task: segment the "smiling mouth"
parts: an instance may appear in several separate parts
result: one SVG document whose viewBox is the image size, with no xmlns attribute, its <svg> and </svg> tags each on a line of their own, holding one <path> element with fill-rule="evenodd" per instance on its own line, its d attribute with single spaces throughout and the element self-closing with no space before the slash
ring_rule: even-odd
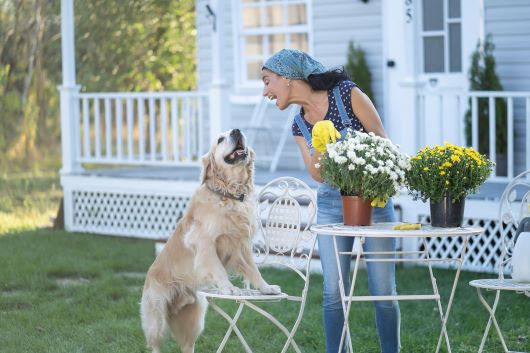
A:
<svg viewBox="0 0 530 353">
<path fill-rule="evenodd" d="M 224 158 L 224 161 L 229 164 L 233 164 L 241 160 L 247 159 L 246 158 L 248 154 L 247 151 L 244 146 L 241 138 L 238 138 L 237 142 L 236 140 L 236 145 L 233 151 Z"/>
</svg>

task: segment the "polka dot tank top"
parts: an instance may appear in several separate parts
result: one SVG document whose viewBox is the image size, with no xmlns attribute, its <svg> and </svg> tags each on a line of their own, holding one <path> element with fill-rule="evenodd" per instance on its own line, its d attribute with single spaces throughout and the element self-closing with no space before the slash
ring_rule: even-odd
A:
<svg viewBox="0 0 530 353">
<path fill-rule="evenodd" d="M 354 82 L 348 80 L 339 82 L 339 85 L 340 94 L 347 114 L 350 118 L 353 130 L 357 130 L 364 131 L 363 126 L 352 110 L 351 97 L 351 92 L 353 88 L 357 86 Z M 323 120 L 331 120 L 337 130 L 342 131 L 345 127 L 342 123 L 340 115 L 333 92 L 333 88 L 328 91 L 328 111 Z M 297 124 L 293 120 L 292 131 L 293 136 L 303 136 Z M 304 111 L 301 107 L 300 114 L 304 122 L 310 133 L 312 133 L 313 125 L 306 121 L 304 117 Z"/>
</svg>

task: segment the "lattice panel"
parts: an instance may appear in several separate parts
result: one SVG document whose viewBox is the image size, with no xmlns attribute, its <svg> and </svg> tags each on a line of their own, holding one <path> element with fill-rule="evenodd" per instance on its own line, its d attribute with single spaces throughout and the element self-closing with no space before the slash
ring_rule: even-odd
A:
<svg viewBox="0 0 530 353">
<path fill-rule="evenodd" d="M 484 233 L 469 238 L 465 259 L 462 269 L 467 270 L 481 272 L 497 272 L 502 253 L 501 234 L 501 225 L 499 220 L 471 218 L 465 218 L 464 222 L 466 226 L 478 226 L 485 229 Z M 457 257 L 461 250 L 463 245 L 463 239 L 459 237 L 440 238 L 428 238 L 429 255 L 433 258 Z M 455 268 L 455 262 L 432 262 L 432 267 L 449 268 Z M 419 215 L 419 223 L 430 223 L 430 215 Z M 511 240 L 515 234 L 515 227 L 512 227 L 507 230 L 506 238 Z M 418 240 L 418 249 L 423 250 L 424 248 L 420 240 Z"/>
<path fill-rule="evenodd" d="M 72 195 L 73 205 L 73 227 L 79 231 L 107 234 L 116 234 L 157 239 L 166 239 L 170 236 L 183 213 L 189 201 L 190 197 L 143 194 L 134 194 L 111 192 L 81 191 L 73 191 Z"/>
</svg>

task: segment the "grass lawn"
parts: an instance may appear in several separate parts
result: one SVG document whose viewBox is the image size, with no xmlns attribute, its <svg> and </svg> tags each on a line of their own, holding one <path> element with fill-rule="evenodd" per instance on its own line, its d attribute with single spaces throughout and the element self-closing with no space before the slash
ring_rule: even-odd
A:
<svg viewBox="0 0 530 353">
<path fill-rule="evenodd" d="M 0 239 L 0 352 L 147 352 L 139 320 L 139 302 L 145 273 L 153 260 L 153 243 L 149 241 L 69 233 L 42 229 L 4 234 Z M 475 291 L 467 285 L 467 281 L 481 276 L 474 273 L 463 273 L 449 325 L 454 352 L 473 352 L 477 350 L 487 315 L 479 303 Z M 433 352 L 440 326 L 435 302 L 401 302 L 403 352 Z M 505 295 L 502 301 L 504 305 L 498 316 L 513 350 L 530 351 L 530 332 L 529 327 L 530 307 L 528 298 L 521 295 Z M 321 318 L 321 275 L 313 275 L 308 303 L 303 322 L 297 334 L 297 341 L 305 352 L 324 352 Z M 357 353 L 379 352 L 374 324 L 372 303 L 363 303 L 353 307 L 352 333 L 354 341 L 359 343 Z M 250 343 L 260 348 L 257 352 L 278 352 L 283 338 L 268 324 L 249 312 L 241 318 L 240 327 Z M 204 332 L 197 344 L 196 352 L 214 352 L 226 329 L 226 324 L 214 311 L 209 311 Z M 411 291 L 426 292 L 429 282 L 425 268 L 398 267 L 398 289 L 403 293 Z M 291 275 L 277 270 L 265 270 L 265 277 L 285 288 L 293 287 Z M 290 321 L 295 315 L 294 308 L 276 303 L 268 303 L 278 316 Z M 449 291 L 453 271 L 436 270 L 442 294 Z M 502 348 L 494 336 L 489 342 L 489 352 L 500 352 Z M 233 339 L 226 352 L 244 352 Z M 176 343 L 170 342 L 164 348 L 163 352 L 179 352 Z M 360 290 L 366 292 L 366 272 L 361 272 Z"/>
<path fill-rule="evenodd" d="M 0 176 L 0 352 L 19 353 L 48 352 L 59 353 L 90 352 L 99 353 L 122 352 L 126 353 L 147 352 L 139 318 L 139 303 L 145 273 L 154 259 L 154 247 L 152 241 L 69 233 L 40 228 L 51 224 L 50 218 L 56 215 L 61 193 L 57 176 L 50 174 L 36 175 Z M 470 279 L 489 276 L 466 272 L 462 274 L 449 323 L 449 333 L 452 340 L 453 352 L 476 352 L 488 315 L 480 304 L 474 290 L 466 284 Z M 402 352 L 433 352 L 440 328 L 438 311 L 435 302 L 405 302 L 400 302 L 402 318 Z M 498 316 L 512 350 L 530 351 L 530 300 L 524 296 L 507 293 L 502 299 Z M 321 275 L 312 275 L 310 293 L 303 321 L 295 338 L 305 353 L 323 353 L 324 349 L 321 316 Z M 255 314 L 248 312 L 240 318 L 240 327 L 250 344 L 259 352 L 277 353 L 283 344 L 283 337 Z M 353 307 L 352 334 L 358 353 L 378 352 L 373 304 L 363 303 Z M 196 353 L 213 353 L 227 328 L 226 322 L 210 309 L 207 316 L 205 329 L 197 344 Z M 426 293 L 430 282 L 425 268 L 409 267 L 398 267 L 398 290 L 402 293 Z M 270 283 L 281 285 L 283 289 L 293 288 L 292 275 L 276 270 L 264 270 L 264 275 Z M 273 309 L 278 317 L 288 321 L 293 320 L 297 309 L 289 304 L 267 303 L 267 307 Z M 452 283 L 453 271 L 435 269 L 441 293 L 446 297 Z M 501 352 L 502 348 L 493 334 L 487 352 Z M 244 352 L 232 338 L 225 352 L 236 353 Z M 360 291 L 366 293 L 366 273 L 362 271 L 358 282 Z M 162 352 L 179 352 L 176 344 L 170 340 Z"/>
</svg>

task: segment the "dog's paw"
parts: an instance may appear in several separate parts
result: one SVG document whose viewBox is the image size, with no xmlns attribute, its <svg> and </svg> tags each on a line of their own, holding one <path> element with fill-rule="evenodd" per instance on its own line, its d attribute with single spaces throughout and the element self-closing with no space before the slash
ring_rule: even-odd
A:
<svg viewBox="0 0 530 353">
<path fill-rule="evenodd" d="M 232 295 L 236 296 L 241 295 L 242 291 L 240 288 L 233 286 L 227 286 L 219 288 L 219 290 L 220 294 L 225 295 Z"/>
<path fill-rule="evenodd" d="M 281 290 L 280 286 L 276 285 L 267 285 L 259 288 L 259 290 L 262 294 L 271 295 L 281 294 Z"/>
</svg>

